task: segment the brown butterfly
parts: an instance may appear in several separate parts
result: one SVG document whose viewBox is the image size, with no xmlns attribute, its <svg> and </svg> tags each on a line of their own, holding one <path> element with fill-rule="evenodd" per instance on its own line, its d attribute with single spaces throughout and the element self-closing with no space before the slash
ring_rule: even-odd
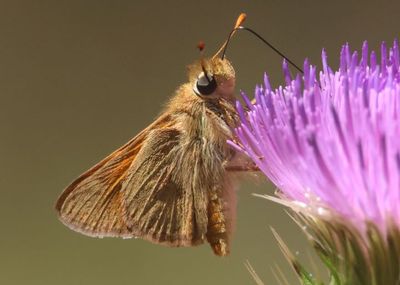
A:
<svg viewBox="0 0 400 285">
<path fill-rule="evenodd" d="M 226 45 L 227 40 L 216 55 L 208 59 L 202 59 L 189 67 L 189 81 L 178 88 L 175 94 L 157 119 L 130 141 L 83 174 L 64 190 L 56 204 L 60 220 L 71 229 L 92 237 L 140 237 L 155 243 L 171 246 L 193 246 L 208 241 L 216 255 L 223 256 L 228 254 L 236 206 L 234 190 L 235 181 L 234 172 L 251 170 L 252 166 L 231 148 L 225 141 L 233 138 L 232 129 L 237 125 L 238 117 L 234 104 L 235 72 L 230 62 L 217 56 Z M 243 22 L 246 15 L 242 14 L 237 20 L 235 28 Z"/>
</svg>

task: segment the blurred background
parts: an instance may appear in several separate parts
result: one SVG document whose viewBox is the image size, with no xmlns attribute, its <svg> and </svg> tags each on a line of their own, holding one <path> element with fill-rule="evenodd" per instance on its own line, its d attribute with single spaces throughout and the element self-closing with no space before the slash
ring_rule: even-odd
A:
<svg viewBox="0 0 400 285">
<path fill-rule="evenodd" d="M 243 263 L 248 259 L 265 284 L 277 284 L 271 269 L 280 266 L 291 284 L 297 284 L 271 233 L 270 226 L 277 230 L 296 254 L 306 262 L 311 251 L 302 232 L 287 215 L 284 208 L 269 201 L 254 197 L 251 193 L 272 194 L 275 188 L 264 179 L 242 183 L 239 193 L 237 228 L 230 257 L 220 258 L 214 256 L 209 246 L 173 249 L 155 245 L 141 240 L 99 239 L 88 238 L 69 230 L 58 221 L 53 207 L 58 194 L 76 177 L 136 134 L 156 117 L 164 103 L 179 85 L 186 80 L 185 67 L 200 56 L 195 47 L 199 39 L 206 42 L 206 53 L 213 54 L 225 39 L 239 13 L 246 11 L 248 18 L 245 24 L 259 32 L 300 66 L 306 57 L 320 67 L 320 52 L 323 47 L 327 48 L 330 64 L 336 68 L 340 46 L 347 41 L 358 50 L 366 39 L 375 50 L 382 39 L 390 42 L 399 35 L 400 2 L 396 1 L 290 1 L 286 0 L 172 1 L 72 1 L 44 1 L 12 0 L 0 2 L 0 194 L 0 223 L 3 227 L 0 237 L 0 284 L 177 284 L 254 284 Z M 251 35 L 241 32 L 232 41 L 228 53 L 237 73 L 237 89 L 252 94 L 256 84 L 261 83 L 264 72 L 268 72 L 275 87 L 282 83 L 281 58 Z"/>
</svg>

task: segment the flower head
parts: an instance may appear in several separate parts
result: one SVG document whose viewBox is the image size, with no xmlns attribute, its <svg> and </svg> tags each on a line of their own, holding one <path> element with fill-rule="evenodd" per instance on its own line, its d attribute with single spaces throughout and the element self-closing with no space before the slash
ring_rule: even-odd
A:
<svg viewBox="0 0 400 285">
<path fill-rule="evenodd" d="M 256 103 L 252 105 L 244 94 L 246 113 L 241 105 L 237 105 L 241 118 L 241 125 L 235 130 L 239 140 L 235 147 L 246 153 L 280 190 L 280 195 L 292 205 L 298 205 L 301 211 L 321 215 L 332 214 L 343 217 L 357 227 L 371 221 L 384 232 L 389 222 L 394 222 L 400 227 L 400 62 L 398 42 L 396 40 L 389 51 L 385 44 L 381 45 L 380 63 L 374 51 L 369 54 L 367 42 L 363 44 L 361 55 L 356 52 L 351 52 L 348 44 L 343 45 L 340 56 L 340 66 L 338 71 L 334 71 L 328 66 L 326 52 L 322 51 L 322 70 L 317 79 L 317 69 L 306 60 L 304 64 L 304 74 L 292 80 L 286 63 L 284 63 L 286 86 L 273 90 L 266 75 L 263 86 L 256 87 L 255 95 Z"/>
</svg>

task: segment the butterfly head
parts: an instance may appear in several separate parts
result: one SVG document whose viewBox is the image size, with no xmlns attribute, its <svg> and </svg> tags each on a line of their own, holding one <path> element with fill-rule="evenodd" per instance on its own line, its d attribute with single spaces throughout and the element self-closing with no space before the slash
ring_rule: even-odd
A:
<svg viewBox="0 0 400 285">
<path fill-rule="evenodd" d="M 216 57 L 212 58 L 200 60 L 189 67 L 189 79 L 193 87 L 194 94 L 203 98 L 212 98 L 221 97 L 227 99 L 232 100 L 234 96 L 233 93 L 235 85 L 235 72 L 229 60 Z"/>
</svg>

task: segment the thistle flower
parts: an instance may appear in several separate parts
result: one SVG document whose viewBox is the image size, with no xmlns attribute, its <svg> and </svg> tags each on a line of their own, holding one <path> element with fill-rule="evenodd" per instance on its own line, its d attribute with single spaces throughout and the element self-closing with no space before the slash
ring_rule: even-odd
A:
<svg viewBox="0 0 400 285">
<path fill-rule="evenodd" d="M 398 230 L 400 226 L 400 61 L 398 44 L 396 40 L 390 50 L 382 42 L 379 63 L 375 51 L 369 53 L 367 42 L 363 44 L 361 55 L 351 51 L 348 43 L 341 48 L 339 71 L 333 71 L 328 65 L 326 52 L 322 50 L 322 69 L 317 80 L 317 69 L 306 60 L 304 64 L 304 75 L 292 79 L 287 64 L 283 64 L 286 86 L 273 90 L 266 75 L 263 86 L 256 86 L 254 105 L 244 94 L 245 108 L 238 103 L 237 108 L 241 117 L 241 124 L 236 130 L 238 142 L 229 142 L 235 147 L 249 156 L 266 176 L 278 187 L 280 201 L 288 205 L 301 215 L 302 222 L 310 225 L 314 243 L 326 258 L 349 258 L 346 246 L 347 238 L 352 240 L 353 250 L 357 247 L 363 260 L 373 275 L 382 273 L 371 267 L 375 253 L 370 252 L 378 235 L 380 240 L 379 246 L 385 249 L 396 234 L 396 263 L 392 280 L 399 280 L 400 235 Z M 366 281 L 342 279 L 343 283 L 332 284 L 398 284 L 394 283 L 380 283 L 380 276 L 371 276 L 365 273 Z M 357 258 L 353 261 L 345 260 L 346 266 L 357 266 L 347 262 L 360 262 Z"/>
</svg>

